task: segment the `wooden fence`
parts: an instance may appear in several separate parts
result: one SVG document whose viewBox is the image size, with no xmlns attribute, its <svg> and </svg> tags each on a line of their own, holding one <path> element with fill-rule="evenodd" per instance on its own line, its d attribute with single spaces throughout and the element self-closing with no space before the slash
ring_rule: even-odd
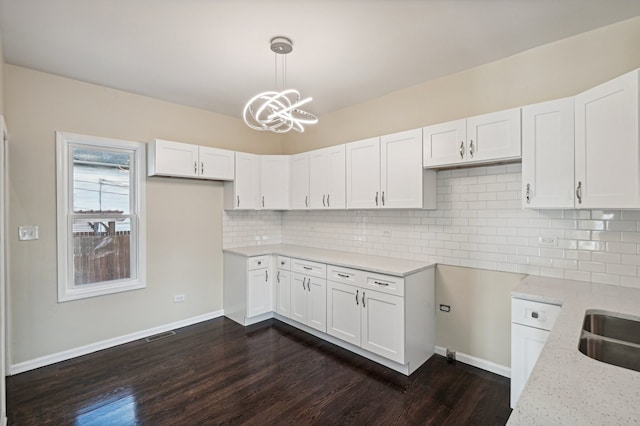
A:
<svg viewBox="0 0 640 426">
<path fill-rule="evenodd" d="M 130 278 L 131 271 L 130 266 L 130 231 L 109 231 L 107 232 L 79 232 L 73 234 L 74 256 L 74 285 L 79 285 Z"/>
</svg>

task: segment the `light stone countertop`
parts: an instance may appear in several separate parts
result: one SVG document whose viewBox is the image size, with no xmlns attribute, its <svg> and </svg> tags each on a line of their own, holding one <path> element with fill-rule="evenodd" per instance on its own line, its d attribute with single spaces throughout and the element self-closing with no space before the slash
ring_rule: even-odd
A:
<svg viewBox="0 0 640 426">
<path fill-rule="evenodd" d="M 376 256 L 340 251 L 330 250 L 283 244 L 273 244 L 269 245 L 223 249 L 224 253 L 232 253 L 248 257 L 264 255 L 278 255 L 323 263 L 395 276 L 402 277 L 424 270 L 435 267 L 435 263 Z"/>
<path fill-rule="evenodd" d="M 622 313 L 640 318 L 640 289 L 532 276 L 525 278 L 512 292 L 512 297 L 542 302 L 562 305 L 562 309 L 518 402 L 508 421 L 510 425 L 640 425 L 640 373 L 591 359 L 577 350 L 585 311 L 589 309 L 598 309 Z"/>
</svg>

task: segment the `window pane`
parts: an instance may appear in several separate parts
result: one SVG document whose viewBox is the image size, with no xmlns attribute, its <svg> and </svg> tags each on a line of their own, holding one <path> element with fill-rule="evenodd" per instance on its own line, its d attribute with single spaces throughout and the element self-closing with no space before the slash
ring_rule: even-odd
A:
<svg viewBox="0 0 640 426">
<path fill-rule="evenodd" d="M 131 218 L 115 218 L 77 218 L 73 220 L 73 230 L 72 237 L 74 260 L 74 286 L 80 286 L 88 284 L 132 278 L 131 265 Z"/>
<path fill-rule="evenodd" d="M 73 159 L 73 211 L 77 213 L 98 212 L 121 213 L 130 214 L 130 165 L 132 161 L 132 153 L 113 150 L 90 149 L 74 147 L 72 151 Z"/>
</svg>

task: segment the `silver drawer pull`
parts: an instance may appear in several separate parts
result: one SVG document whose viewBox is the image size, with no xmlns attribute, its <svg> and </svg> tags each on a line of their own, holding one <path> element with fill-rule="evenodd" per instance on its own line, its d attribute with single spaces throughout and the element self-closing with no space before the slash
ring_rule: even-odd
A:
<svg viewBox="0 0 640 426">
<path fill-rule="evenodd" d="M 532 313 L 531 311 L 531 317 L 535 319 L 538 319 L 539 317 L 539 316 L 538 312 L 533 311 Z"/>
<path fill-rule="evenodd" d="M 285 265 L 286 262 L 285 261 L 281 261 L 281 265 Z"/>
<path fill-rule="evenodd" d="M 382 286 L 389 286 L 389 283 L 380 282 L 378 281 L 374 281 L 374 283 Z"/>
<path fill-rule="evenodd" d="M 337 273 L 338 276 L 344 278 L 350 278 L 350 275 L 339 273 Z"/>
<path fill-rule="evenodd" d="M 312 267 L 304 266 L 303 265 L 303 269 L 307 270 L 311 270 L 313 269 Z"/>
</svg>

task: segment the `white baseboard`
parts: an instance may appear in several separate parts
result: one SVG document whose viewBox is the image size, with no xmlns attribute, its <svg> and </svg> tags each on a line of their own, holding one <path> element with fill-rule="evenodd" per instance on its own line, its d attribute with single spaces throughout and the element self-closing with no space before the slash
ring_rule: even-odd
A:
<svg viewBox="0 0 640 426">
<path fill-rule="evenodd" d="M 456 361 L 457 361 L 476 367 L 505 377 L 510 378 L 511 369 L 509 367 L 463 353 L 456 351 Z M 435 346 L 435 353 L 446 357 L 446 348 Z"/>
<path fill-rule="evenodd" d="M 10 365 L 8 371 L 8 375 L 13 375 L 84 355 L 147 337 L 164 332 L 191 325 L 223 316 L 225 311 L 219 310 L 167 324 L 140 331 L 117 337 L 97 342 L 87 345 L 22 362 Z"/>
</svg>

